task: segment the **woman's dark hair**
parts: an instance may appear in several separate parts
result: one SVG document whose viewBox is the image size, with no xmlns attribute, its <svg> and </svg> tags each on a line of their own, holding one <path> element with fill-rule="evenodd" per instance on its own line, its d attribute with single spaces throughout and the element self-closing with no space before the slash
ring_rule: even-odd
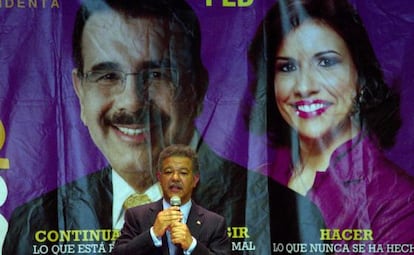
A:
<svg viewBox="0 0 414 255">
<path fill-rule="evenodd" d="M 255 82 L 252 86 L 256 101 L 250 116 L 251 127 L 262 131 L 267 130 L 270 142 L 274 145 L 289 145 L 291 137 L 288 124 L 283 120 L 277 108 L 274 96 L 275 57 L 284 37 L 292 30 L 296 28 L 306 21 L 312 19 L 327 25 L 339 34 L 346 43 L 358 74 L 356 107 L 359 112 L 362 130 L 374 138 L 384 148 L 391 147 L 394 143 L 396 135 L 401 124 L 399 112 L 399 97 L 387 85 L 384 80 L 382 71 L 371 44 L 367 33 L 361 19 L 353 7 L 345 0 L 279 0 L 268 12 L 258 29 L 249 50 L 248 55 L 256 76 Z"/>
<path fill-rule="evenodd" d="M 194 107 L 194 114 L 201 112 L 202 103 L 208 87 L 208 73 L 202 62 L 201 55 L 201 35 L 199 21 L 193 9 L 183 0 L 177 0 L 173 1 L 165 0 L 84 0 L 78 11 L 77 11 L 72 39 L 72 55 L 74 63 L 80 74 L 85 71 L 82 49 L 82 38 L 85 25 L 90 17 L 95 13 L 104 12 L 112 10 L 128 18 L 152 18 L 162 20 L 165 26 L 165 32 L 168 33 L 169 45 L 168 44 L 171 65 L 177 69 L 179 73 L 179 84 L 175 84 L 178 88 L 177 95 L 184 100 L 189 101 Z"/>
</svg>

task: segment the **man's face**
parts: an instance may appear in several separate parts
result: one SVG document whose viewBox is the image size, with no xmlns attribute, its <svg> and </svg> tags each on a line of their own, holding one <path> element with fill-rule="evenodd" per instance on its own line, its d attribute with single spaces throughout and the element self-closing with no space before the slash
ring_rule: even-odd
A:
<svg viewBox="0 0 414 255">
<path fill-rule="evenodd" d="M 181 110 L 192 106 L 182 102 L 176 102 L 176 85 L 173 80 L 178 76 L 175 69 L 170 66 L 169 41 L 165 34 L 161 21 L 149 18 L 127 18 L 113 11 L 108 11 L 92 15 L 88 20 L 85 26 L 82 38 L 82 49 L 84 64 L 84 70 L 74 70 L 72 75 L 75 89 L 80 101 L 82 121 L 88 128 L 94 142 L 106 157 L 114 169 L 123 176 L 139 171 L 154 182 L 152 167 L 163 147 L 173 143 L 188 143 L 191 138 L 193 131 L 192 123 L 183 127 L 182 123 L 188 122 L 188 116 Z M 85 75 L 82 79 L 76 73 L 80 71 Z"/>
<path fill-rule="evenodd" d="M 162 162 L 160 171 L 158 173 L 158 178 L 161 185 L 163 191 L 164 197 L 167 201 L 170 201 L 171 197 L 175 195 L 180 197 L 183 204 L 187 202 L 191 199 L 192 191 L 196 186 L 199 180 L 199 175 L 193 173 L 193 164 L 190 158 L 183 156 L 172 156 L 163 160 Z"/>
</svg>

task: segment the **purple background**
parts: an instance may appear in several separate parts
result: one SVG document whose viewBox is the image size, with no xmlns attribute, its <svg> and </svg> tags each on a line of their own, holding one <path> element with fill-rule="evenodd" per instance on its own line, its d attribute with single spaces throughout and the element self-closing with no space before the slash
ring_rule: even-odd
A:
<svg viewBox="0 0 414 255">
<path fill-rule="evenodd" d="M 72 88 L 70 72 L 72 68 L 71 53 L 71 37 L 73 21 L 78 2 L 59 0 L 60 9 L 39 8 L 0 8 L 0 118 L 6 130 L 6 141 L 0 152 L 0 158 L 9 158 L 10 169 L 0 171 L 8 186 L 8 196 L 6 202 L 0 209 L 0 213 L 8 218 L 15 207 L 54 188 L 100 168 L 107 163 L 93 144 L 86 129 L 80 121 L 78 101 Z M 206 7 L 204 0 L 191 0 L 191 4 L 200 18 L 203 37 L 203 60 L 210 73 L 210 85 L 205 101 L 204 110 L 196 124 L 209 145 L 220 155 L 253 169 L 266 161 L 265 137 L 250 134 L 245 127 L 240 109 L 248 96 L 248 63 L 246 57 L 246 50 L 259 22 L 273 1 L 255 0 L 252 6 L 243 8 L 222 7 L 220 0 L 213 0 L 213 7 Z M 401 90 L 403 123 L 396 145 L 387 155 L 414 176 L 414 100 L 410 100 L 414 93 L 414 47 L 414 2 L 410 0 L 352 0 L 365 23 L 389 84 Z"/>
</svg>

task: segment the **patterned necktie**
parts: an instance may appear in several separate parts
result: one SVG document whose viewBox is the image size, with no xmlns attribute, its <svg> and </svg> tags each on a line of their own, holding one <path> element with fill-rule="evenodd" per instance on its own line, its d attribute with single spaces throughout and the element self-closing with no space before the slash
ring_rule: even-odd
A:
<svg viewBox="0 0 414 255">
<path fill-rule="evenodd" d="M 135 193 L 135 194 L 130 195 L 125 201 L 123 204 L 123 208 L 126 209 L 145 204 L 150 203 L 151 201 L 148 196 L 144 193 L 145 194 L 139 194 Z"/>
</svg>

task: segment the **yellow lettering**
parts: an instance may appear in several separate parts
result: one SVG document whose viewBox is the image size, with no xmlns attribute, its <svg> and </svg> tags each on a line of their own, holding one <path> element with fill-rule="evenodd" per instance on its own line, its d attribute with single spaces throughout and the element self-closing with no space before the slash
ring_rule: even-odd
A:
<svg viewBox="0 0 414 255">
<path fill-rule="evenodd" d="M 53 230 L 51 231 L 49 231 L 47 235 L 48 240 L 52 242 L 55 242 L 59 240 L 59 233 L 57 231 Z"/>
<path fill-rule="evenodd" d="M 353 239 L 353 230 L 351 229 L 346 229 L 342 231 L 342 239 L 348 241 Z"/>
<path fill-rule="evenodd" d="M 118 230 L 113 230 L 113 235 L 111 240 L 114 241 L 120 236 L 120 231 Z"/>
<path fill-rule="evenodd" d="M 253 1 L 254 0 L 245 0 L 247 1 L 242 0 L 238 0 L 238 6 L 241 7 L 247 7 L 252 5 Z"/>
<path fill-rule="evenodd" d="M 44 230 L 40 230 L 42 231 L 37 231 L 35 234 L 35 240 L 38 242 L 45 242 L 46 240 L 46 238 L 44 236 L 46 235 L 46 231 Z"/>
<path fill-rule="evenodd" d="M 338 229 L 320 229 L 320 240 L 343 240 L 347 241 L 354 240 L 358 241 L 365 240 L 373 240 L 373 231 L 369 229 L 346 229 L 342 230 Z"/>
<path fill-rule="evenodd" d="M 333 229 L 333 233 L 331 241 L 332 240 L 341 240 L 340 232 L 339 229 Z"/>
<path fill-rule="evenodd" d="M 351 239 L 348 240 L 362 240 L 361 232 L 362 234 L 363 230 L 359 229 L 356 229 L 354 230 L 353 231 L 353 238 L 351 234 Z"/>
<path fill-rule="evenodd" d="M 228 227 L 228 236 L 234 238 L 249 238 L 250 236 L 248 234 L 248 228 L 246 227 Z"/>
<path fill-rule="evenodd" d="M 229 0 L 223 0 L 223 7 L 234 7 L 236 6 L 236 2 L 233 2 Z"/>
<path fill-rule="evenodd" d="M 2 149 L 5 142 L 6 136 L 5 128 L 0 120 L 0 150 Z M 9 160 L 6 158 L 0 158 L 0 169 L 9 169 L 10 167 Z"/>
<path fill-rule="evenodd" d="M 240 236 L 242 236 L 244 238 L 249 238 L 250 236 L 248 234 L 248 229 L 247 227 L 244 227 L 240 228 Z"/>
<path fill-rule="evenodd" d="M 330 240 L 330 231 L 332 230 L 328 229 L 320 229 L 320 236 L 321 234 L 320 240 Z"/>
<path fill-rule="evenodd" d="M 95 232 L 97 231 L 95 231 L 89 230 L 91 231 L 87 230 L 82 230 L 82 238 L 83 236 L 82 241 L 88 241 L 88 233 Z"/>
<path fill-rule="evenodd" d="M 111 239 L 111 235 L 109 234 L 111 234 L 110 230 L 101 230 L 103 231 L 102 236 L 103 240 L 105 241 L 109 241 Z"/>
<path fill-rule="evenodd" d="M 71 239 L 70 237 L 71 231 L 60 231 L 60 237 L 59 239 L 62 243 L 62 241 L 70 241 Z"/>
<path fill-rule="evenodd" d="M 95 241 L 99 241 L 99 232 L 102 230 L 99 230 L 95 231 L 90 231 L 90 241 L 95 240 Z"/>
<path fill-rule="evenodd" d="M 215 5 L 219 5 L 221 4 L 222 7 L 247 7 L 252 5 L 254 1 L 255 0 L 216 0 L 216 1 Z M 205 3 L 207 7 L 209 7 L 213 6 L 213 0 L 205 0 Z M 221 2 L 221 3 L 217 3 L 217 2 Z"/>
<path fill-rule="evenodd" d="M 373 231 L 370 229 L 365 229 L 364 232 L 364 239 L 362 240 L 373 240 Z"/>
<path fill-rule="evenodd" d="M 79 233 L 80 234 L 81 233 L 80 230 L 74 230 L 71 232 L 75 235 L 74 236 L 73 240 L 76 241 L 80 241 Z"/>
<path fill-rule="evenodd" d="M 102 229 L 97 229 L 95 230 L 40 230 L 35 233 L 35 240 L 40 243 L 48 241 L 51 242 L 69 242 L 74 241 L 72 242 L 87 241 L 115 241 L 120 235 L 120 230 Z"/>
</svg>

